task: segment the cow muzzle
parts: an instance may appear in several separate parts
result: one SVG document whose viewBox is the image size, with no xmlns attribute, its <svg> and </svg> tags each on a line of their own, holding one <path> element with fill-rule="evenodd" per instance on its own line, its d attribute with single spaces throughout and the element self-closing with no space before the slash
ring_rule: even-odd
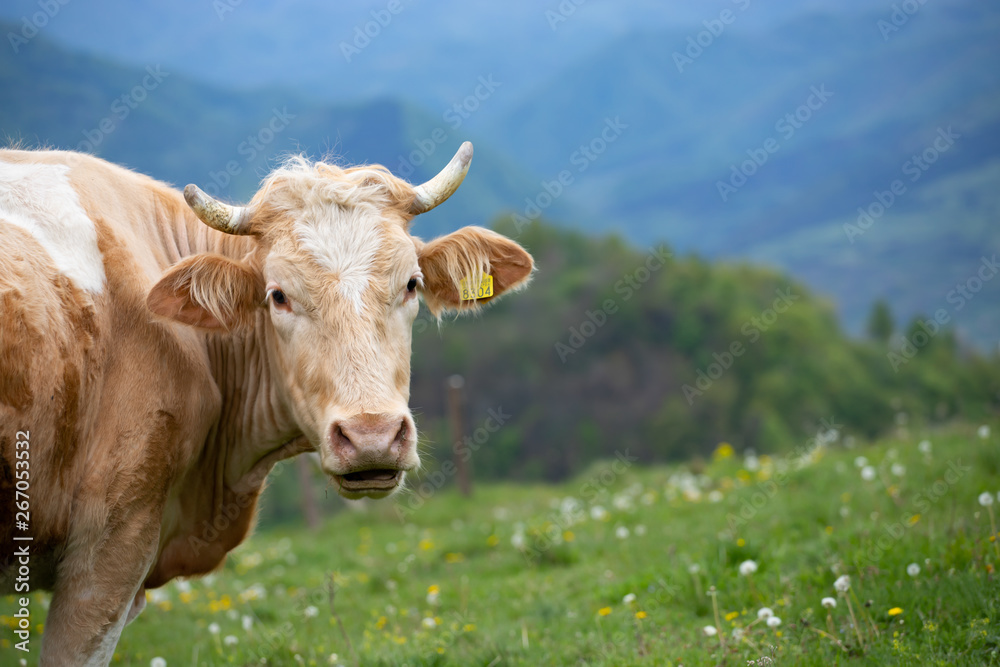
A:
<svg viewBox="0 0 1000 667">
<path fill-rule="evenodd" d="M 349 500 L 364 497 L 384 497 L 401 486 L 406 472 L 418 466 L 419 460 L 416 451 L 416 429 L 412 418 L 408 413 L 398 414 L 383 413 L 375 414 L 365 413 L 341 420 L 335 420 L 329 428 L 328 456 L 323 456 L 324 468 L 338 486 L 338 492 Z"/>
</svg>

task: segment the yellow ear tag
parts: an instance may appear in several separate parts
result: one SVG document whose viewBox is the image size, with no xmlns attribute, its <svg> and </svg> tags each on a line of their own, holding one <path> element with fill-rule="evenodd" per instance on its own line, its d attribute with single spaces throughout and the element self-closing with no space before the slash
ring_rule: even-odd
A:
<svg viewBox="0 0 1000 667">
<path fill-rule="evenodd" d="M 481 282 L 477 290 L 469 291 L 469 278 L 463 278 L 460 282 L 461 301 L 465 301 L 474 300 L 492 297 L 494 293 L 493 288 L 493 280 L 492 276 L 488 274 L 484 274 Z"/>
</svg>

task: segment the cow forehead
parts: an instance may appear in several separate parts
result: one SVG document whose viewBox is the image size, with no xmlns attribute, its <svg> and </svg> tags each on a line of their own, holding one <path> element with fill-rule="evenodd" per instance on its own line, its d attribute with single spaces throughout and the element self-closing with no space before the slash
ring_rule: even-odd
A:
<svg viewBox="0 0 1000 667">
<path fill-rule="evenodd" d="M 363 312 L 366 296 L 370 299 L 385 292 L 395 273 L 415 270 L 415 249 L 401 222 L 384 216 L 374 207 L 358 207 L 346 208 L 331 206 L 324 210 L 299 218 L 293 224 L 293 234 L 299 250 L 316 263 L 322 271 L 332 277 L 337 293 L 359 313 Z M 400 266 L 408 250 L 414 266 Z"/>
</svg>

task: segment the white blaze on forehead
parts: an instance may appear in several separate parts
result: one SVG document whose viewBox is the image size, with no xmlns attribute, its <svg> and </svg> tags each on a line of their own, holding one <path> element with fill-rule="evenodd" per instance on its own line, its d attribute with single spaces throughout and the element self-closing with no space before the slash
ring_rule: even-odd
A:
<svg viewBox="0 0 1000 667">
<path fill-rule="evenodd" d="M 98 246 L 96 228 L 81 206 L 78 195 L 68 180 L 69 167 L 64 165 L 24 164 L 0 161 L 0 224 L 9 223 L 28 231 L 48 253 L 59 272 L 71 280 L 78 288 L 97 294 L 102 292 L 105 280 L 103 259 Z"/>
<path fill-rule="evenodd" d="M 334 207 L 323 219 L 300 222 L 297 226 L 298 238 L 304 249 L 310 252 L 324 268 L 334 274 L 337 280 L 337 291 L 354 306 L 356 312 L 361 313 L 363 306 L 363 293 L 368 289 L 376 256 L 383 242 L 381 221 L 368 219 L 362 211 L 344 211 Z"/>
</svg>

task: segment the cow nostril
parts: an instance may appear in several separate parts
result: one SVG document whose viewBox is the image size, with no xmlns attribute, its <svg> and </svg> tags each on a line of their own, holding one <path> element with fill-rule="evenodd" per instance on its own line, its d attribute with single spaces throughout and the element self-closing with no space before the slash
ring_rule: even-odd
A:
<svg viewBox="0 0 1000 667">
<path fill-rule="evenodd" d="M 334 452 L 341 454 L 351 454 L 355 449 L 354 444 L 350 438 L 344 431 L 339 421 L 333 425 L 331 429 L 331 445 Z"/>
</svg>

